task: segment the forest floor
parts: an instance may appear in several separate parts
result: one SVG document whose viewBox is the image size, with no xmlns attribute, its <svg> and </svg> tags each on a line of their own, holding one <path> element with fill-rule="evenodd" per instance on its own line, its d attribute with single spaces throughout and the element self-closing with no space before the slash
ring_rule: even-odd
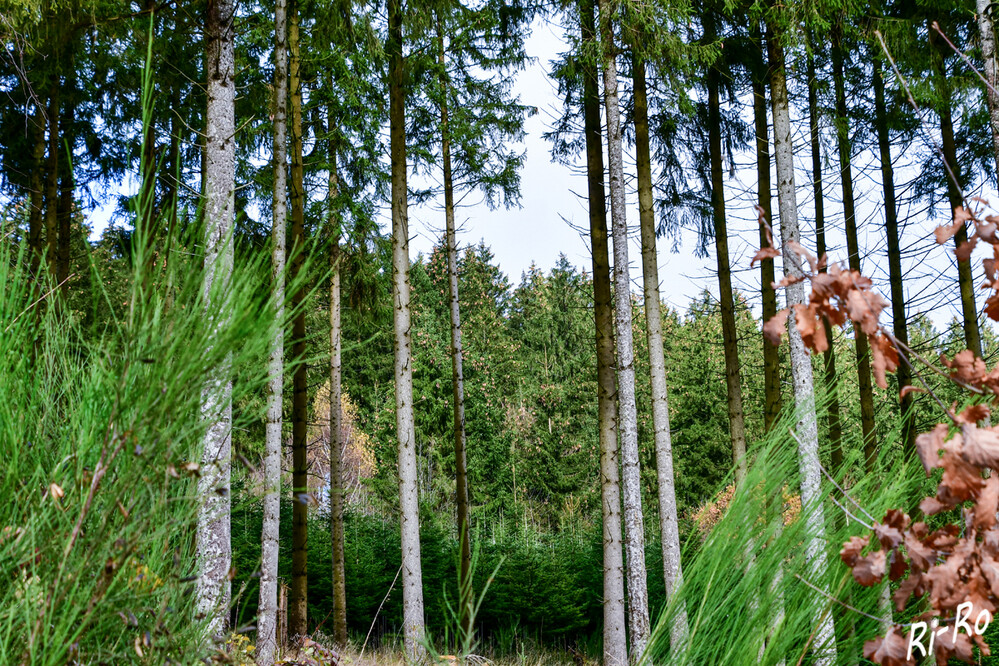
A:
<svg viewBox="0 0 999 666">
<path fill-rule="evenodd" d="M 599 663 L 579 654 L 560 650 L 540 650 L 536 648 L 501 657 L 471 655 L 463 662 L 469 666 L 590 666 Z M 362 652 L 355 645 L 340 653 L 338 661 L 333 662 L 341 666 L 411 666 L 400 647 L 388 646 Z M 278 663 L 284 666 L 331 666 L 330 662 L 325 660 L 313 650 L 306 648 L 302 650 L 288 649 Z M 442 666 L 455 665 L 461 663 L 452 655 L 443 655 L 438 658 L 436 663 Z"/>
</svg>

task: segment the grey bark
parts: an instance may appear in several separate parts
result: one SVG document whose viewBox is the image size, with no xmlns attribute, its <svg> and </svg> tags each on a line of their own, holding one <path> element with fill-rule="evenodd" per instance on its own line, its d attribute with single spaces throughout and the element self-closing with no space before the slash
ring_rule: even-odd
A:
<svg viewBox="0 0 999 666">
<path fill-rule="evenodd" d="M 988 0 L 976 0 L 976 8 L 982 54 L 984 64 L 983 73 L 988 84 L 986 88 L 986 97 L 989 113 L 993 145 L 997 166 L 999 166 L 999 87 L 999 63 L 997 63 L 992 2 Z"/>
<path fill-rule="evenodd" d="M 603 665 L 608 666 L 624 666 L 627 662 L 627 642 L 626 638 L 619 460 L 616 427 L 613 315 L 608 247 L 599 87 L 595 61 L 583 59 L 583 104 L 587 165 L 588 207 L 593 275 L 595 339 L 597 366 L 598 426 L 602 507 L 603 559 Z M 582 38 L 585 44 L 593 46 L 596 40 L 594 0 L 580 0 L 579 5 Z"/>
<path fill-rule="evenodd" d="M 616 51 L 611 16 L 612 12 L 610 0 L 598 0 L 598 9 L 603 58 L 603 81 L 608 143 L 608 156 L 614 262 L 614 293 L 617 346 L 618 422 L 621 446 L 628 610 L 631 661 L 636 664 L 646 650 L 650 633 L 644 543 L 644 527 L 637 431 L 637 418 L 631 300 L 623 156 L 616 62 L 614 55 Z"/>
<path fill-rule="evenodd" d="M 219 311 L 215 299 L 226 299 L 232 275 L 233 265 L 232 235 L 234 210 L 235 162 L 235 112 L 233 0 L 208 0 L 205 26 L 207 89 L 205 165 L 205 213 L 206 227 L 203 292 L 209 309 Z M 196 611 L 207 618 L 207 633 L 215 641 L 224 639 L 231 594 L 228 576 L 231 563 L 230 527 L 230 465 L 232 408 L 230 367 L 227 361 L 207 380 L 202 392 L 202 417 L 208 424 L 203 443 L 202 474 L 198 483 L 198 491 L 203 500 L 197 526 L 197 546 L 200 568 L 196 589 Z M 228 315 L 213 323 L 218 330 L 228 325 Z"/>
<path fill-rule="evenodd" d="M 274 186 L 272 212 L 272 294 L 275 324 L 269 360 L 268 400 L 265 433 L 264 482 L 265 493 L 263 503 L 261 569 L 257 641 L 257 661 L 262 666 L 269 666 L 274 663 L 276 649 L 278 560 L 279 554 L 279 520 L 283 400 L 284 350 L 284 318 L 287 200 L 287 31 L 286 0 L 275 0 L 275 66 L 274 85 L 275 93 L 273 147 Z"/>
<path fill-rule="evenodd" d="M 817 427 L 811 362 L 794 319 L 791 315 L 788 319 L 790 353 L 797 418 L 797 433 L 802 505 L 807 508 L 811 538 L 806 545 L 806 554 L 817 581 L 827 573 L 825 549 L 825 525 L 822 501 Z M 803 274 L 800 259 L 786 246 L 789 241 L 800 241 L 794 175 L 792 137 L 783 48 L 777 35 L 767 26 L 767 42 L 770 65 L 770 83 L 774 133 L 782 255 L 785 274 L 796 276 Z M 831 615 L 825 613 L 816 618 L 814 647 L 815 663 L 821 666 L 836 664 L 835 634 Z M 786 287 L 787 306 L 805 302 L 804 284 L 800 282 Z"/>
<path fill-rule="evenodd" d="M 388 37 L 386 48 L 389 60 L 392 246 L 393 265 L 392 280 L 394 323 L 394 365 L 402 557 L 403 616 L 405 647 L 408 659 L 423 660 L 426 650 L 421 642 L 424 635 L 424 606 L 419 533 L 418 486 L 413 400 L 408 218 L 405 93 L 404 89 L 403 20 L 401 0 L 388 0 Z"/>
<path fill-rule="evenodd" d="M 647 102 L 645 62 L 639 57 L 635 57 L 633 65 L 636 154 L 643 275 L 643 283 L 651 382 L 653 423 L 665 589 L 668 600 L 682 583 L 682 571 L 668 405 L 666 374 L 660 305 L 661 301 L 657 255 Z M 676 614 L 671 631 L 671 644 L 676 651 L 686 642 L 688 634 L 687 610 L 683 605 Z"/>
</svg>

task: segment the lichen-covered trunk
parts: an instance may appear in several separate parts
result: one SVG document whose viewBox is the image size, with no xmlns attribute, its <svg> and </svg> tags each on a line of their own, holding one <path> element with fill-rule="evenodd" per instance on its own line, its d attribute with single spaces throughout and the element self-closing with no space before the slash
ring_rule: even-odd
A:
<svg viewBox="0 0 999 666">
<path fill-rule="evenodd" d="M 424 633 L 424 605 L 421 563 L 417 465 L 413 398 L 407 181 L 406 120 L 405 109 L 402 0 L 387 0 L 388 30 L 386 49 L 389 67 L 392 246 L 392 276 L 394 343 L 394 363 L 402 560 L 403 628 L 407 658 L 422 661 L 426 651 L 422 643 Z"/>
<path fill-rule="evenodd" d="M 623 503 L 631 662 L 636 664 L 645 651 L 650 633 L 644 543 L 644 526 L 638 441 L 629 256 L 620 112 L 611 1 L 598 0 L 598 13 L 603 56 L 602 66 L 608 149 L 608 157 L 614 263 L 614 284 L 615 326 L 617 337 L 618 429 L 620 440 L 623 493 Z"/>
<path fill-rule="evenodd" d="M 308 520 L 309 500 L 307 439 L 308 433 L 308 388 L 307 383 L 305 311 L 301 306 L 305 296 L 305 287 L 301 285 L 291 294 L 290 305 L 296 312 L 292 325 L 292 356 L 295 363 L 292 380 L 292 575 L 288 614 L 288 637 L 293 641 L 307 634 L 308 550 Z M 289 32 L 289 83 L 291 122 L 291 172 L 290 192 L 292 257 L 289 279 L 297 282 L 304 266 L 304 207 L 305 203 L 302 122 L 302 101 L 300 67 L 300 40 L 298 6 L 297 0 L 290 0 L 288 6 Z"/>
<path fill-rule="evenodd" d="M 875 121 L 880 157 L 880 167 L 884 200 L 885 221 L 893 327 L 893 336 L 904 344 L 908 344 L 907 322 L 902 270 L 900 241 L 891 149 L 881 65 L 880 59 L 872 58 L 874 70 L 873 82 L 875 103 Z M 899 397 L 899 406 L 902 419 L 902 440 L 909 455 L 915 454 L 915 439 L 916 435 L 911 392 Z M 900 363 L 897 370 L 898 385 L 900 389 L 912 383 L 912 374 L 908 364 Z"/>
<path fill-rule="evenodd" d="M 333 640 L 342 648 L 347 642 L 345 568 L 343 453 L 346 445 L 344 438 L 342 400 L 341 295 L 341 219 L 337 208 L 333 208 L 328 222 L 331 236 L 330 243 L 330 347 L 330 497 L 333 597 Z M 339 191 L 339 178 L 336 152 L 331 150 L 328 187 L 328 199 L 335 206 Z"/>
<path fill-rule="evenodd" d="M 839 155 L 849 269 L 860 272 L 861 266 L 851 164 L 852 152 L 852 142 L 850 138 L 845 88 L 844 65 L 845 54 L 842 42 L 842 19 L 834 21 L 832 33 L 832 54 L 836 112 L 837 143 Z M 863 443 L 867 472 L 873 473 L 877 455 L 876 427 L 874 409 L 873 386 L 868 337 L 863 334 L 859 324 L 854 323 L 854 340 L 857 366 Z"/>
<path fill-rule="evenodd" d="M 939 43 L 940 36 L 931 27 L 928 29 L 931 53 L 935 74 L 935 85 L 938 99 L 937 108 L 940 120 L 942 144 L 941 149 L 946 176 L 948 201 L 950 208 L 948 217 L 952 218 L 955 209 L 963 207 L 964 201 L 960 179 L 961 167 L 957 159 L 956 142 L 954 132 L 951 89 L 947 77 L 942 49 L 950 47 Z M 959 288 L 966 346 L 978 356 L 982 354 L 981 340 L 970 258 L 963 261 L 957 259 Z M 954 236 L 955 246 L 959 247 L 968 241 L 967 228 L 963 224 Z"/>
<path fill-rule="evenodd" d="M 799 441 L 798 450 L 802 504 L 808 508 L 808 518 L 811 537 L 805 547 L 814 582 L 821 587 L 828 568 L 825 550 L 825 521 L 823 513 L 817 425 L 811 362 L 793 316 L 788 318 L 791 362 L 797 418 L 796 436 Z M 794 173 L 792 135 L 783 48 L 777 35 L 767 26 L 767 41 L 770 69 L 769 73 L 774 134 L 782 256 L 785 275 L 802 275 L 800 259 L 785 245 L 789 240 L 799 241 L 799 233 Z M 815 619 L 813 650 L 815 665 L 828 666 L 837 663 L 833 620 L 828 613 L 820 612 Z M 788 306 L 805 302 L 804 285 L 799 282 L 786 288 Z"/>
<path fill-rule="evenodd" d="M 227 299 L 233 268 L 232 236 L 234 216 L 235 160 L 234 5 L 231 0 L 208 0 L 205 25 L 207 94 L 204 180 L 205 186 L 205 220 L 206 228 L 203 293 L 210 308 L 216 311 L 215 299 Z M 196 588 L 196 611 L 208 618 L 207 634 L 216 643 L 224 639 L 231 596 L 229 573 L 231 564 L 230 517 L 231 426 L 232 416 L 230 366 L 227 361 L 207 379 L 202 391 L 202 419 L 208 422 L 203 444 L 201 477 L 198 482 L 198 492 L 203 501 L 197 525 L 197 552 L 201 569 Z M 228 316 L 213 323 L 220 329 L 228 325 Z"/>
<path fill-rule="evenodd" d="M 603 665 L 608 666 L 626 666 L 628 659 L 625 612 L 619 457 L 616 424 L 616 392 L 613 308 L 612 304 L 605 193 L 599 87 L 597 69 L 593 62 L 583 59 L 583 108 L 587 166 L 588 209 L 593 276 L 595 339 L 597 371 L 598 429 L 602 509 L 603 559 Z M 595 47 L 596 33 L 594 0 L 579 0 L 581 34 L 585 44 Z"/>
<path fill-rule="evenodd" d="M 809 86 L 808 99 L 814 204 L 816 233 L 816 250 L 819 257 L 827 252 L 825 223 L 821 149 L 819 131 L 817 85 L 813 53 L 810 49 L 807 59 L 807 70 Z M 830 343 L 823 355 L 823 368 L 827 397 L 826 414 L 828 426 L 831 465 L 834 470 L 840 470 L 843 463 L 842 431 L 839 390 L 836 363 L 835 348 L 833 343 L 832 328 L 827 317 L 823 316 L 822 320 L 826 336 Z M 820 272 L 826 272 L 827 268 L 822 268 Z"/>
<path fill-rule="evenodd" d="M 765 220 L 768 224 L 772 223 L 771 159 L 769 147 L 767 112 L 765 65 L 762 56 L 762 36 L 754 29 L 754 43 L 761 48 L 756 72 L 752 80 L 754 123 L 756 142 L 757 198 Z M 781 410 L 780 365 L 778 347 L 771 344 L 761 335 L 763 346 L 765 397 L 764 429 L 769 432 L 778 418 Z M 777 297 L 772 285 L 775 280 L 775 268 L 773 259 L 765 259 L 760 262 L 761 280 L 762 314 L 764 324 L 777 313 Z M 759 234 L 761 247 L 767 244 L 766 233 L 761 224 Z"/>
<path fill-rule="evenodd" d="M 642 255 L 644 301 L 646 313 L 646 330 L 649 353 L 654 437 L 665 589 L 668 600 L 682 583 L 682 569 L 680 557 L 680 544 L 669 418 L 666 374 L 660 305 L 659 279 L 647 104 L 646 70 L 644 61 L 639 57 L 633 57 L 633 93 L 640 224 Z M 689 630 L 685 606 L 677 612 L 671 631 L 671 644 L 676 651 L 686 642 Z"/>
<path fill-rule="evenodd" d="M 274 75 L 274 111 L 272 154 L 274 174 L 274 186 L 272 204 L 272 298 L 275 322 L 269 357 L 267 409 L 265 431 L 265 448 L 263 469 L 265 494 L 263 501 L 261 562 L 256 661 L 262 666 L 270 666 L 275 661 L 278 602 L 277 588 L 279 552 L 281 454 L 282 441 L 284 368 L 284 315 L 287 205 L 287 0 L 276 0 L 275 8 Z"/>
<path fill-rule="evenodd" d="M 999 87 L 999 63 L 997 63 L 992 3 L 990 0 L 976 0 L 976 9 L 983 63 L 983 73 L 987 83 L 985 93 L 988 107 L 993 145 L 997 166 L 999 168 Z"/>
</svg>

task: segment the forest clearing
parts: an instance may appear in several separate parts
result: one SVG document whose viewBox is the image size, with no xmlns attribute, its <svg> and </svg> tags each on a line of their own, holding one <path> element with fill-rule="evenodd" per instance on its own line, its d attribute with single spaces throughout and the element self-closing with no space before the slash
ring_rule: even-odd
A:
<svg viewBox="0 0 999 666">
<path fill-rule="evenodd" d="M 999 631 L 999 432 L 991 416 L 999 393 L 999 70 L 993 5 L 987 0 L 749 2 L 456 0 L 319 1 L 0 0 L 0 84 L 0 592 L 0 665 L 139 664 L 614 666 L 999 664 Z"/>
</svg>

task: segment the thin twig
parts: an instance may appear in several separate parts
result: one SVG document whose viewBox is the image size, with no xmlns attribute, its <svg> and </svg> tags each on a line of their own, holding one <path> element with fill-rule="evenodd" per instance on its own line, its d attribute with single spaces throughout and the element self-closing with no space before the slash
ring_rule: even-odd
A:
<svg viewBox="0 0 999 666">
<path fill-rule="evenodd" d="M 906 356 L 900 346 L 907 346 L 900 343 L 894 335 L 882 326 L 882 333 L 886 335 L 895 346 L 899 353 L 900 359 L 904 362 L 920 381 L 928 392 L 953 422 L 956 422 L 956 416 L 942 401 L 930 387 L 920 372 L 915 367 Z"/>
<path fill-rule="evenodd" d="M 906 344 L 899 342 L 898 345 L 905 347 L 905 351 L 925 365 L 929 369 L 943 378 L 958 384 L 962 388 L 979 395 L 984 395 L 985 391 L 966 383 L 947 374 L 935 366 L 921 355 Z M 899 347 L 900 353 L 902 351 Z"/>
<path fill-rule="evenodd" d="M 4 333 L 7 333 L 10 329 L 23 315 L 29 311 L 40 302 L 49 296 L 67 282 L 71 278 L 75 277 L 75 274 L 71 274 L 64 279 L 64 280 L 44 294 L 31 304 L 15 317 L 13 321 L 4 329 Z"/>
<path fill-rule="evenodd" d="M 905 90 L 909 102 L 916 111 L 921 123 L 920 129 L 924 131 L 922 123 L 922 110 L 916 102 L 909 87 L 908 82 L 901 73 L 896 64 L 894 59 L 890 53 L 882 35 L 880 31 L 875 30 L 875 34 L 879 41 L 885 54 L 889 61 L 896 76 Z M 946 170 L 949 178 L 961 194 L 964 205 L 970 207 L 964 193 L 960 183 L 944 156 L 941 147 L 927 135 L 926 138 L 940 156 Z"/>
<path fill-rule="evenodd" d="M 403 564 L 401 564 L 386 594 L 375 613 L 371 626 L 370 626 L 360 652 L 358 659 L 359 663 L 363 658 L 364 650 L 377 620 L 377 618 L 385 602 L 389 596 L 401 572 Z"/>
<path fill-rule="evenodd" d="M 863 526 L 870 530 L 872 527 L 854 515 L 834 498 L 830 498 L 833 502 L 851 518 Z M 791 428 L 787 428 L 792 437 L 798 444 L 800 446 L 804 445 Z M 849 497 L 838 485 L 834 480 L 833 483 L 845 496 Z M 822 467 L 820 462 L 819 466 L 822 471 L 828 475 Z M 864 513 L 867 513 L 863 508 L 857 505 Z M 876 522 L 874 518 L 870 516 L 871 522 Z M 830 480 L 832 480 L 830 476 Z"/>
<path fill-rule="evenodd" d="M 872 526 L 867 524 L 849 511 L 846 507 L 839 503 L 834 497 L 828 498 L 838 507 L 850 518 L 862 526 L 869 530 L 873 530 Z"/>
<path fill-rule="evenodd" d="M 936 21 L 934 21 L 931 26 L 963 60 L 976 74 L 993 94 L 999 96 L 999 92 L 989 83 L 968 57 L 953 44 L 941 29 Z"/>
<path fill-rule="evenodd" d="M 829 480 L 843 495 L 847 499 L 856 507 L 868 517 L 872 522 L 876 522 L 876 519 L 848 494 L 845 489 L 840 486 L 824 467 L 819 463 L 820 469 Z"/>
<path fill-rule="evenodd" d="M 869 614 L 850 605 L 844 602 L 815 585 L 814 585 L 795 572 L 794 577 L 798 579 L 806 585 L 815 591 L 818 592 L 830 600 L 849 610 L 857 613 L 865 617 L 876 621 L 880 623 L 884 619 Z M 910 626 L 906 624 L 900 626 Z"/>
</svg>

